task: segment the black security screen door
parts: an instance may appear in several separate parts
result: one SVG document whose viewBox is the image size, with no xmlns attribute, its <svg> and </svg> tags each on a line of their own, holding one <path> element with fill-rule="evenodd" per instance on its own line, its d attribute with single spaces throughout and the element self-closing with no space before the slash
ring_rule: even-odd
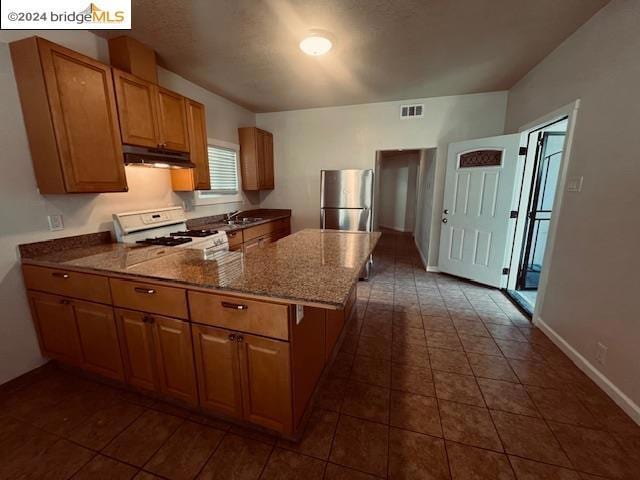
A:
<svg viewBox="0 0 640 480">
<path fill-rule="evenodd" d="M 520 263 L 516 288 L 520 290 L 537 290 L 539 282 L 555 194 L 560 168 L 565 136 L 565 132 L 540 132 L 538 136 L 532 186 L 528 210 L 524 241 L 525 243 Z"/>
</svg>

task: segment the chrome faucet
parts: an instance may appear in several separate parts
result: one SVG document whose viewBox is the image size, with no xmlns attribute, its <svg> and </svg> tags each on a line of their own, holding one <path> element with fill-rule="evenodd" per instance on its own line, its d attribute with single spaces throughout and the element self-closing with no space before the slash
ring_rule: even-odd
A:
<svg viewBox="0 0 640 480">
<path fill-rule="evenodd" d="M 224 215 L 226 220 L 231 220 L 241 213 L 241 211 L 239 210 L 237 211 L 233 211 Z"/>
</svg>

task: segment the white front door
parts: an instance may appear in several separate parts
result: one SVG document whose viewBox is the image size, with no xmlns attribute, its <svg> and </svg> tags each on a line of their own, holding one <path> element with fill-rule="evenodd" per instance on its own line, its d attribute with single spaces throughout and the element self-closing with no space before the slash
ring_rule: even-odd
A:
<svg viewBox="0 0 640 480">
<path fill-rule="evenodd" d="M 510 212 L 514 202 L 515 184 L 520 138 L 520 133 L 454 143 L 449 145 L 448 152 L 438 267 L 440 271 L 496 287 L 505 287 L 507 278 L 502 269 L 508 265 L 507 252 L 512 242 L 510 235 Z"/>
</svg>

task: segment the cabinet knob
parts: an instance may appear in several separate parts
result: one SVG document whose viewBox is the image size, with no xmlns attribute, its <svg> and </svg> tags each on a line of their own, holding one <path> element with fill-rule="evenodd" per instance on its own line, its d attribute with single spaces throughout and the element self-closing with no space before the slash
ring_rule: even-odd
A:
<svg viewBox="0 0 640 480">
<path fill-rule="evenodd" d="M 235 341 L 236 337 L 235 334 L 229 334 L 228 339 L 231 341 Z"/>
<path fill-rule="evenodd" d="M 153 316 L 144 315 L 143 320 L 144 323 L 153 324 L 155 320 Z"/>
<path fill-rule="evenodd" d="M 72 302 L 68 299 L 61 299 L 60 302 L 62 305 L 70 305 L 71 303 Z"/>
<path fill-rule="evenodd" d="M 242 335 L 237 335 L 237 342 L 239 343 L 243 342 L 244 338 Z"/>
</svg>

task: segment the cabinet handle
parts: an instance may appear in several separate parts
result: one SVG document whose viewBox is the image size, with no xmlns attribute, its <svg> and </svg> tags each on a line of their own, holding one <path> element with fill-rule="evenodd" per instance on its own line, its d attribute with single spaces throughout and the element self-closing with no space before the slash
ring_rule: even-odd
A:
<svg viewBox="0 0 640 480">
<path fill-rule="evenodd" d="M 59 272 L 54 272 L 53 271 L 52 276 L 58 278 L 67 279 L 71 276 L 67 273 Z"/>
<path fill-rule="evenodd" d="M 155 290 L 151 288 L 134 287 L 134 291 L 138 293 L 149 294 L 154 294 L 155 292 Z"/>
<path fill-rule="evenodd" d="M 236 337 L 236 335 L 234 334 L 229 334 L 228 339 L 231 341 L 235 341 Z"/>
<path fill-rule="evenodd" d="M 238 343 L 239 343 L 243 342 L 244 338 L 242 335 L 237 335 L 236 339 Z"/>
<path fill-rule="evenodd" d="M 239 310 L 247 310 L 248 306 L 245 304 L 237 304 L 223 301 L 221 304 L 224 308 Z"/>
</svg>

